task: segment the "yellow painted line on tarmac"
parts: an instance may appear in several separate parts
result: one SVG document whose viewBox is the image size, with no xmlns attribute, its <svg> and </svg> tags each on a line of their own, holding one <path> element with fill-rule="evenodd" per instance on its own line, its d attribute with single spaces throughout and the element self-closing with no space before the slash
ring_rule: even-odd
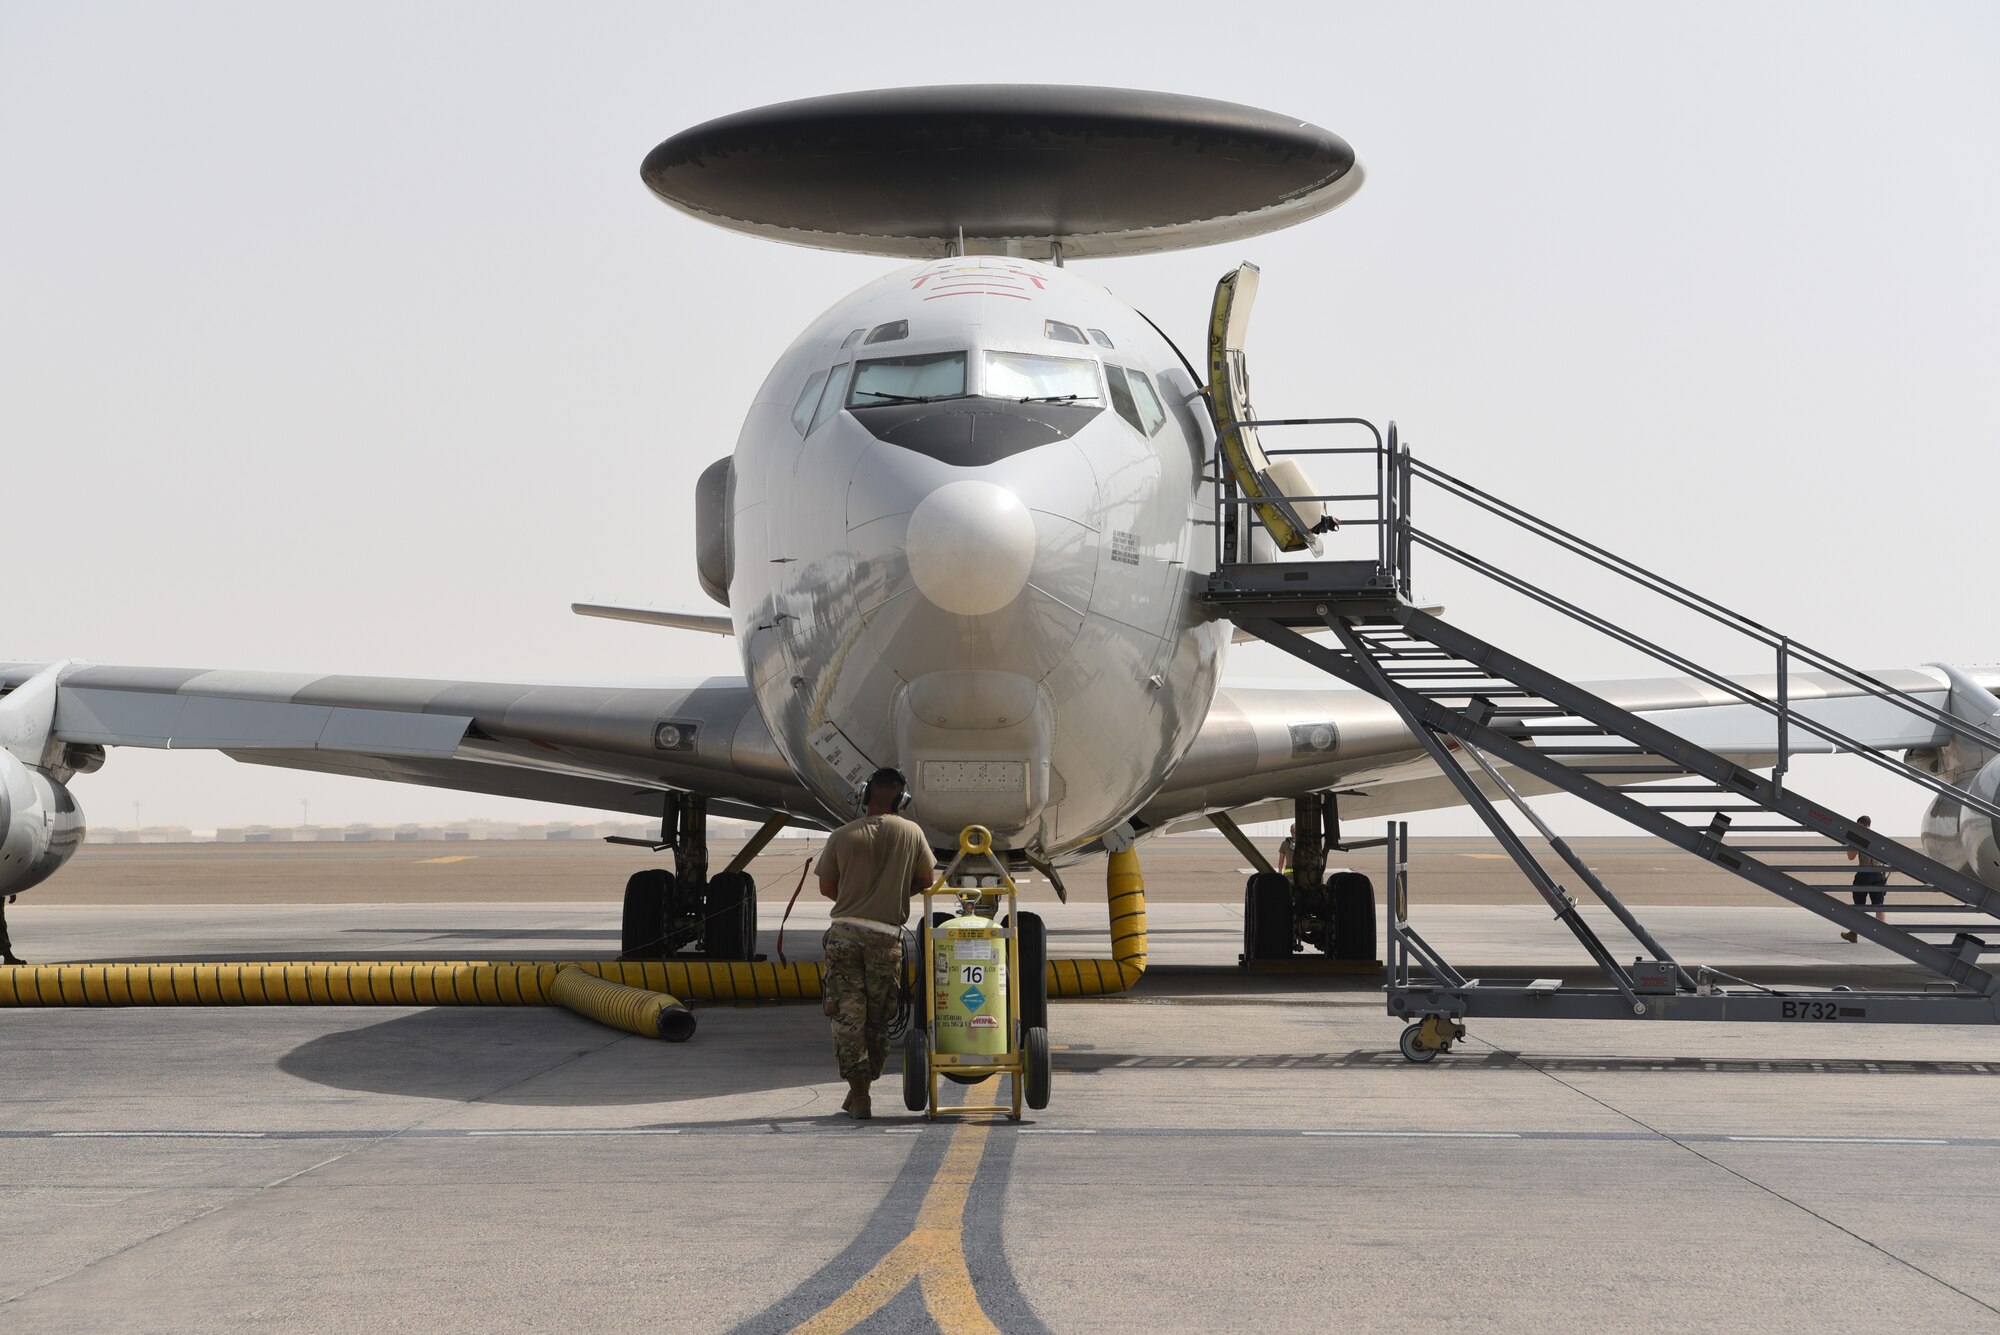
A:
<svg viewBox="0 0 2000 1335">
<path fill-rule="evenodd" d="M 1508 860 L 1508 855 L 1491 853 L 1464 853 L 1460 856 L 1474 859 L 1485 860 Z"/>
<path fill-rule="evenodd" d="M 430 858 L 418 859 L 417 862 L 421 865 L 455 863 L 474 859 L 477 855 L 446 855 Z"/>
<path fill-rule="evenodd" d="M 812 1317 L 794 1328 L 793 1335 L 844 1335 L 878 1311 L 915 1281 L 919 1285 L 928 1313 L 944 1335 L 1001 1335 L 998 1327 L 984 1314 L 973 1286 L 963 1248 L 963 1218 L 970 1189 L 984 1153 L 990 1124 L 968 1121 L 956 1129 L 921 1206 L 911 1232 L 847 1290 Z M 989 1077 L 967 1091 L 969 1103 L 997 1084 L 999 1077 Z"/>
</svg>

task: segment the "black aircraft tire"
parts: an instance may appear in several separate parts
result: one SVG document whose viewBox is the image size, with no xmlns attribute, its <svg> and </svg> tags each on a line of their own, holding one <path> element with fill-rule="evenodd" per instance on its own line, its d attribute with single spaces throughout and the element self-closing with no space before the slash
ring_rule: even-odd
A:
<svg viewBox="0 0 2000 1335">
<path fill-rule="evenodd" d="M 1334 957 L 1345 960 L 1373 960 L 1377 958 L 1375 897 L 1372 883 L 1366 875 L 1356 872 L 1340 872 L 1328 877 L 1327 889 L 1334 926 Z"/>
<path fill-rule="evenodd" d="M 673 891 L 674 881 L 672 873 L 662 868 L 649 868 L 630 875 L 624 890 L 621 930 L 621 957 L 627 959 L 657 959 L 663 956 L 662 942 L 665 910 Z"/>
<path fill-rule="evenodd" d="M 929 1058 L 927 1037 L 920 1025 L 912 1024 L 905 1032 L 901 1045 L 902 1067 L 902 1089 L 904 1105 L 911 1112 L 927 1111 L 929 1099 Z"/>
<path fill-rule="evenodd" d="M 1253 875 L 1246 884 L 1244 911 L 1244 954 L 1248 960 L 1289 958 L 1296 950 L 1292 905 L 1292 884 L 1285 875 L 1273 872 Z"/>
<path fill-rule="evenodd" d="M 1019 998 L 1020 1027 L 1022 1032 L 1037 1028 L 1046 1029 L 1048 1021 L 1047 947 L 1046 926 L 1039 914 L 1025 911 L 1019 914 L 1019 979 L 1009 982 L 1020 987 Z"/>
<path fill-rule="evenodd" d="M 1036 1110 L 1046 1109 L 1050 1100 L 1052 1067 L 1049 1041 L 1046 1029 L 1038 1026 L 1026 1029 L 1022 1046 L 1023 1074 L 1023 1098 L 1027 1107 Z"/>
<path fill-rule="evenodd" d="M 753 957 L 756 940 L 756 894 L 754 880 L 746 873 L 722 872 L 709 880 L 704 930 L 704 951 L 710 958 L 725 960 L 749 960 Z"/>
</svg>

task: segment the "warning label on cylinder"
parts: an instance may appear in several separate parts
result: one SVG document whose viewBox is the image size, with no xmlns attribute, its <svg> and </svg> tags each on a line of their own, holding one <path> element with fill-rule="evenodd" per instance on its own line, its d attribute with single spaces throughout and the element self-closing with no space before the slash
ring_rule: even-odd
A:
<svg viewBox="0 0 2000 1335">
<path fill-rule="evenodd" d="M 997 1016 L 989 1014 L 978 1014 L 970 1018 L 969 1027 L 973 1029 L 994 1028 L 999 1027 L 999 1020 Z"/>
</svg>

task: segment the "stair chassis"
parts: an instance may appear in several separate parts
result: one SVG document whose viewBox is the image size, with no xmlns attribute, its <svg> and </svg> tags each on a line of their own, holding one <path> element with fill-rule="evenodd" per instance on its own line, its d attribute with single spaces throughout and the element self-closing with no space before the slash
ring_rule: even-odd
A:
<svg viewBox="0 0 2000 1335">
<path fill-rule="evenodd" d="M 1463 1038 L 1468 1017 L 1827 1023 L 1992 1024 L 2000 1021 L 2000 975 L 1980 965 L 1981 956 L 2000 954 L 2000 894 L 1979 879 L 1802 797 L 1784 784 L 1794 728 L 1983 811 L 1989 805 L 1883 750 L 1864 747 L 1792 705 L 1787 679 L 1792 658 L 1971 744 L 2000 753 L 2000 735 L 1788 639 L 1447 475 L 1415 464 L 1391 425 L 1378 459 L 1375 510 L 1354 522 L 1378 527 L 1375 561 L 1257 561 L 1237 524 L 1225 524 L 1207 600 L 1219 616 L 1326 673 L 1387 702 L 1589 957 L 1605 984 L 1577 985 L 1564 980 L 1466 977 L 1411 925 L 1406 823 L 1391 823 L 1387 835 L 1386 996 L 1389 1013 L 1406 1022 L 1401 1051 L 1413 1061 L 1428 1061 Z M 1916 990 L 1776 988 L 1677 961 L 1520 796 L 1505 769 L 1574 796 L 1899 955 L 1940 980 Z M 1410 598 L 1409 557 L 1421 545 L 1764 711 L 1774 722 L 1778 761 L 1767 778 L 1445 622 Z M 1763 696 L 1415 529 L 1409 518 L 1416 482 L 1431 482 L 1579 556 L 1777 649 L 1776 697 Z M 1848 886 L 1804 878 L 1853 870 L 1842 862 L 1778 861 L 1758 855 L 1863 857 L 1916 883 L 1891 890 L 1944 895 L 1955 903 L 1893 904 L 1897 915 L 1955 915 L 1972 921 L 1893 924 L 1846 902 Z M 1627 966 L 1582 915 L 1564 882 L 1586 888 L 1643 952 Z M 1561 873 L 1526 847 L 1499 809 L 1509 803 L 1547 840 Z M 1763 831 L 1809 839 L 1810 843 L 1730 843 L 1732 837 Z M 1244 502 L 1223 482 L 1216 499 L 1226 518 Z M 1354 419 L 1295 419 L 1244 425 L 1346 425 Z M 1305 629 L 1331 630 L 1338 647 L 1306 638 Z M 1706 828 L 1677 818 L 1674 813 L 1710 813 Z M 1672 788 L 1627 787 L 1661 780 L 1688 781 Z M 1921 938 L 1950 932 L 1949 946 Z"/>
</svg>

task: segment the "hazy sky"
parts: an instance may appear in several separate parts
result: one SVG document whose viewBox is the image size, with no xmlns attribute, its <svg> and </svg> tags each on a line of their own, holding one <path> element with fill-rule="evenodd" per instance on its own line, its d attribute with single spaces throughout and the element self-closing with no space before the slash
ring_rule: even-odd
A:
<svg viewBox="0 0 2000 1335">
<path fill-rule="evenodd" d="M 1981 5 L 1034 6 L 37 4 L 0 5 L 0 496 L 5 498 L 0 657 L 522 680 L 633 681 L 737 671 L 733 641 L 572 617 L 573 598 L 707 609 L 692 564 L 691 485 L 702 466 L 729 452 L 750 394 L 799 327 L 892 262 L 787 248 L 707 228 L 654 202 L 636 172 L 656 141 L 709 117 L 797 96 L 912 83 L 1023 81 L 1159 88 L 1253 103 L 1328 126 L 1357 147 L 1369 180 L 1351 204 L 1305 227 L 1240 244 L 1086 268 L 1195 348 L 1214 278 L 1243 258 L 1265 273 L 1252 344 L 1260 411 L 1397 417 L 1420 453 L 1827 649 L 1870 665 L 1990 660 L 2000 648 L 1990 589 L 2000 265 L 1993 243 L 2000 17 Z M 195 824 L 296 820 L 302 795 L 324 821 L 527 815 L 529 804 L 239 766 L 218 756 L 123 751 L 77 789 L 95 821 Z M 1644 670 L 1524 621 L 1509 645 L 1587 675 Z M 1440 570 L 1424 589 L 1504 640 L 1508 618 Z M 1239 678 L 1303 675 L 1264 650 L 1233 661 Z M 1755 672 L 1762 660 L 1720 644 L 1717 666 Z M 1830 791 L 1864 805 L 1877 791 L 1834 776 Z"/>
</svg>

